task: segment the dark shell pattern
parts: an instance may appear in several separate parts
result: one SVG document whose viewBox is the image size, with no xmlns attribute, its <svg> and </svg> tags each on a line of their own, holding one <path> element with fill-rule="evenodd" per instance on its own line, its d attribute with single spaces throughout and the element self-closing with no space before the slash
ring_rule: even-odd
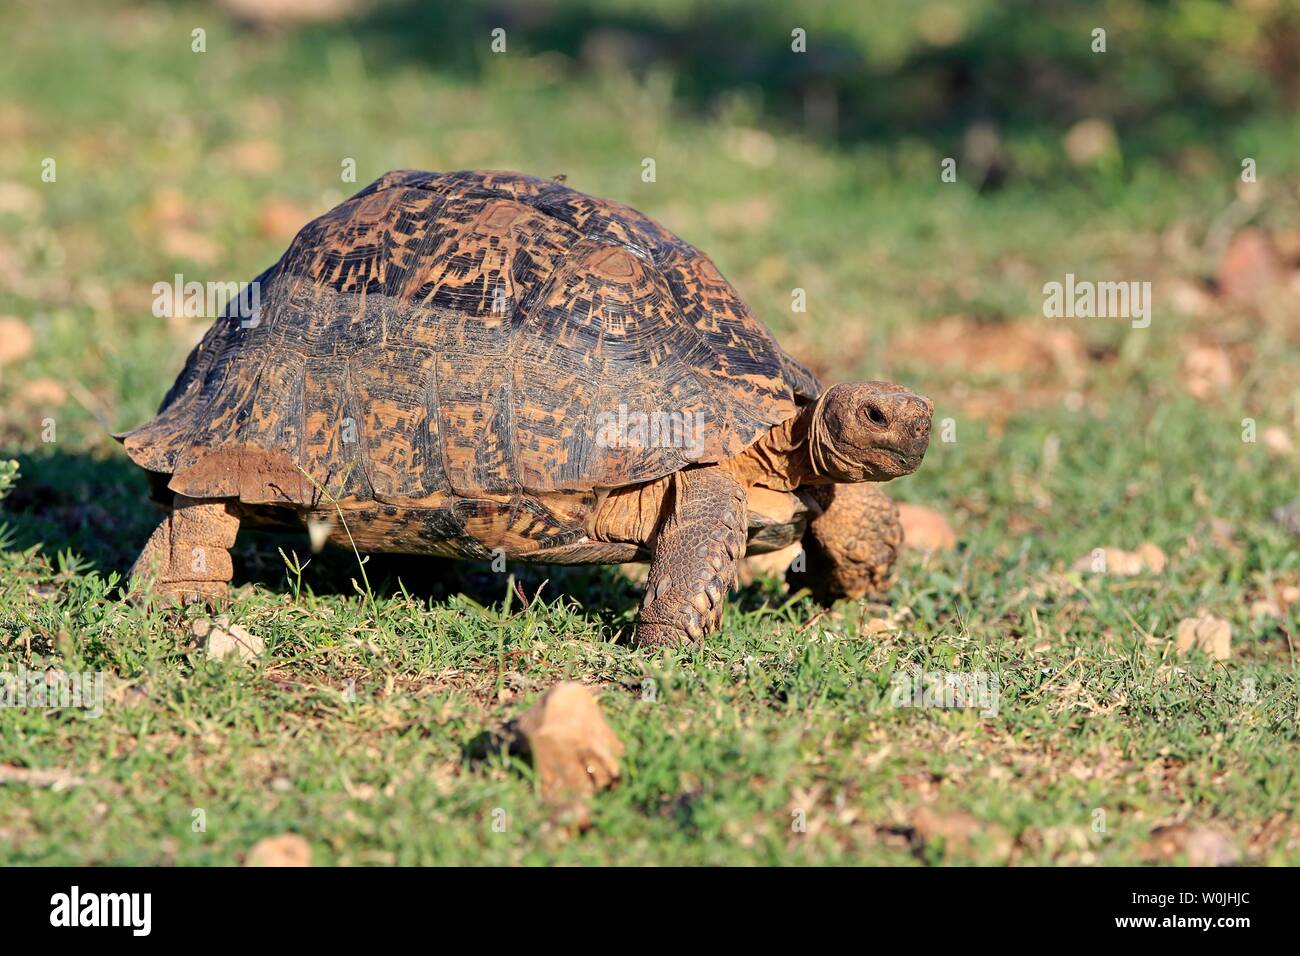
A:
<svg viewBox="0 0 1300 956">
<path fill-rule="evenodd" d="M 155 419 L 121 437 L 134 462 L 169 478 L 171 490 L 195 498 L 237 497 L 245 503 L 319 507 L 322 497 L 414 507 L 429 500 L 523 499 L 625 486 L 659 478 L 690 464 L 733 457 L 820 392 L 816 378 L 782 349 L 706 256 L 630 207 L 585 195 L 557 182 L 508 172 L 391 172 L 303 228 L 278 263 L 258 278 L 261 308 L 254 321 L 231 314 L 217 320 L 193 352 Z M 700 447 L 600 441 L 600 415 L 622 412 L 702 422 Z"/>
</svg>

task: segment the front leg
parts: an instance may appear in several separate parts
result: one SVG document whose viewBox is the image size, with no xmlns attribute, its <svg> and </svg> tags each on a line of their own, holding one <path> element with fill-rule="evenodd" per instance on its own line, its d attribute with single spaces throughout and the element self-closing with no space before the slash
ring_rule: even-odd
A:
<svg viewBox="0 0 1300 956">
<path fill-rule="evenodd" d="M 791 571 L 786 577 L 793 589 L 807 587 L 818 601 L 828 605 L 841 598 L 855 599 L 885 591 L 889 582 L 889 574 L 902 543 L 903 533 L 897 506 L 873 483 L 812 486 L 809 491 L 824 510 L 811 520 L 803 540 L 806 566 L 802 572 Z"/>
<path fill-rule="evenodd" d="M 657 533 L 651 543 L 653 556 L 637 629 L 637 644 L 652 646 L 676 645 L 700 641 L 720 624 L 727 592 L 736 582 L 739 559 L 744 555 L 748 533 L 745 489 L 727 472 L 715 465 L 682 470 L 674 475 Z"/>
</svg>

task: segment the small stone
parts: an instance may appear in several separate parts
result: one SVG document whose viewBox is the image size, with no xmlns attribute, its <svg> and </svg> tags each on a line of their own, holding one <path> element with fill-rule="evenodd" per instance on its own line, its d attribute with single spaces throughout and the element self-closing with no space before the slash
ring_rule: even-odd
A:
<svg viewBox="0 0 1300 956">
<path fill-rule="evenodd" d="M 1240 853 L 1228 838 L 1218 831 L 1207 828 L 1199 828 L 1187 834 L 1183 848 L 1187 856 L 1188 865 L 1196 867 L 1210 867 L 1233 866 L 1240 862 Z"/>
<path fill-rule="evenodd" d="M 1219 268 L 1217 279 L 1219 287 L 1226 297 L 1234 299 L 1252 298 L 1268 287 L 1278 282 L 1282 274 L 1281 264 L 1268 234 L 1258 227 L 1248 227 L 1236 233 L 1229 244 Z"/>
<path fill-rule="evenodd" d="M 64 386 L 55 379 L 45 377 L 31 380 L 21 387 L 18 394 L 20 401 L 29 406 L 52 408 L 60 406 L 67 401 L 67 392 Z"/>
<path fill-rule="evenodd" d="M 251 661 L 261 656 L 265 648 L 263 639 L 259 636 L 254 635 L 240 624 L 230 624 L 228 616 L 222 615 L 212 621 L 202 619 L 194 621 L 191 626 L 191 631 L 201 642 L 209 659 L 218 660 L 234 655 L 245 661 Z"/>
<path fill-rule="evenodd" d="M 1294 451 L 1294 446 L 1289 432 L 1278 426 L 1271 426 L 1263 430 L 1260 436 L 1261 442 L 1274 457 L 1289 457 Z"/>
<path fill-rule="evenodd" d="M 914 812 L 911 823 L 914 835 L 923 844 L 942 843 L 945 855 L 954 851 L 969 851 L 974 842 L 981 839 L 987 844 L 995 857 L 1001 859 L 1009 855 L 1012 848 L 1012 842 L 1004 829 L 998 825 L 982 821 L 967 813 L 959 811 L 941 813 L 923 805 Z"/>
<path fill-rule="evenodd" d="M 313 217 L 307 209 L 293 202 L 280 198 L 273 197 L 264 200 L 259 209 L 258 226 L 260 233 L 269 239 L 282 240 L 292 239 L 303 226 Z"/>
<path fill-rule="evenodd" d="M 1181 373 L 1181 380 L 1187 392 L 1197 399 L 1205 401 L 1226 390 L 1234 383 L 1234 374 L 1231 361 L 1224 350 L 1216 347 L 1201 346 L 1190 349 L 1184 357 Z"/>
<path fill-rule="evenodd" d="M 1159 574 L 1163 572 L 1167 566 L 1167 557 L 1162 549 L 1150 542 L 1146 542 L 1139 546 L 1137 554 L 1142 563 L 1145 570 L 1151 573 Z"/>
<path fill-rule="evenodd" d="M 298 834 L 287 833 L 260 840 L 251 848 L 244 863 L 245 867 L 311 867 L 312 853 L 309 842 Z"/>
<path fill-rule="evenodd" d="M 0 366 L 21 361 L 31 354 L 34 344 L 34 336 L 28 326 L 20 319 L 10 316 L 2 316 L 0 320 Z"/>
<path fill-rule="evenodd" d="M 553 804 L 562 804 L 581 799 L 609 786 L 619 775 L 619 759 L 625 747 L 605 721 L 595 697 L 590 688 L 575 682 L 562 682 L 549 689 L 534 706 L 519 718 L 518 727 L 525 737 L 539 778 L 544 799 Z"/>
<path fill-rule="evenodd" d="M 1088 118 L 1075 123 L 1065 134 L 1064 145 L 1067 156 L 1072 164 L 1079 166 L 1092 165 L 1118 153 L 1118 140 L 1113 126 L 1107 121 L 1095 118 Z"/>
<path fill-rule="evenodd" d="M 947 518 L 936 510 L 900 502 L 899 507 L 899 516 L 903 529 L 905 546 L 925 552 L 950 551 L 956 547 L 956 535 Z"/>
<path fill-rule="evenodd" d="M 1179 654 L 1186 654 L 1194 647 L 1202 649 L 1216 660 L 1222 661 L 1230 658 L 1231 625 L 1224 619 L 1202 612 L 1198 617 L 1183 619 L 1176 627 L 1176 649 Z"/>
<path fill-rule="evenodd" d="M 1122 577 L 1136 576 L 1145 573 L 1162 573 L 1167 566 L 1167 558 L 1162 549 L 1150 542 L 1145 542 L 1135 551 L 1109 547 L 1095 549 L 1087 555 L 1080 557 L 1073 565 L 1073 570 L 1083 573 L 1091 573 Z"/>
</svg>

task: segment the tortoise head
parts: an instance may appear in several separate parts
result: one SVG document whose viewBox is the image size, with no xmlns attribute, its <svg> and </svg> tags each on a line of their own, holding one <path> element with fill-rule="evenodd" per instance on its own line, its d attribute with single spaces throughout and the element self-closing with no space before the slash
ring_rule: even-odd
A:
<svg viewBox="0 0 1300 956">
<path fill-rule="evenodd" d="M 884 481 L 912 473 L 921 465 L 929 441 L 933 403 L 900 385 L 882 382 L 836 384 L 821 396 L 812 411 L 809 434 L 809 455 L 816 476 L 839 482 Z"/>
</svg>

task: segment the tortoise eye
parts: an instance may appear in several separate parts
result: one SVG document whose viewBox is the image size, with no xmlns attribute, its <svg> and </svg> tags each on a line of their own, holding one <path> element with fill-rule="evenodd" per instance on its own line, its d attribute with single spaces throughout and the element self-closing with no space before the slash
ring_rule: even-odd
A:
<svg viewBox="0 0 1300 956">
<path fill-rule="evenodd" d="M 888 423 L 887 417 L 879 406 L 873 402 L 868 402 L 860 408 L 859 415 L 879 427 L 885 427 Z"/>
</svg>

